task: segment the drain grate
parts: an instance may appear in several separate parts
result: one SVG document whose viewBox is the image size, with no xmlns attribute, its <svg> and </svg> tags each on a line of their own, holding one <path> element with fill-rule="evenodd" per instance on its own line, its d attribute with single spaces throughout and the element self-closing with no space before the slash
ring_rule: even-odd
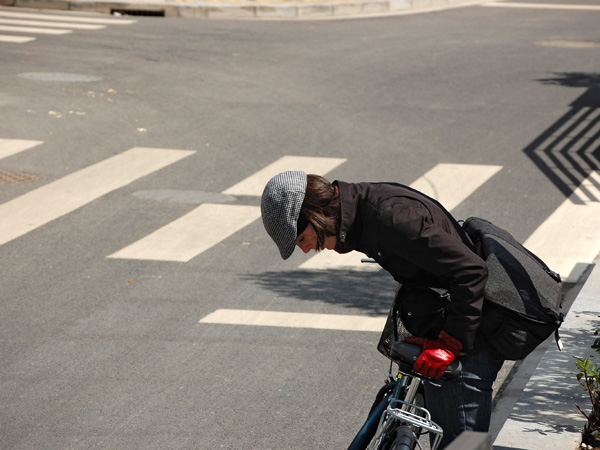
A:
<svg viewBox="0 0 600 450">
<path fill-rule="evenodd" d="M 111 9 L 111 15 L 119 15 L 138 16 L 165 17 L 165 10 L 140 10 L 118 9 Z"/>
<path fill-rule="evenodd" d="M 13 184 L 30 182 L 40 180 L 38 179 L 43 178 L 39 175 L 28 173 L 11 170 L 0 170 L 0 184 Z"/>
</svg>

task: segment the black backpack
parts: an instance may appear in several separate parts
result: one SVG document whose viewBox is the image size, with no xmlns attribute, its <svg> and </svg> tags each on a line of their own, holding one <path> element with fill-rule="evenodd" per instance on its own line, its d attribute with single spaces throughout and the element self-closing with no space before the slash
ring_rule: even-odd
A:
<svg viewBox="0 0 600 450">
<path fill-rule="evenodd" d="M 487 340 L 505 359 L 512 360 L 523 359 L 554 332 L 558 347 L 562 350 L 562 344 L 557 331 L 565 316 L 561 313 L 562 299 L 561 279 L 559 275 L 548 268 L 542 260 L 524 247 L 508 232 L 483 219 L 473 217 L 466 220 L 462 227 L 474 245 L 474 251 L 487 263 L 489 274 L 485 289 L 482 319 L 480 330 Z"/>
</svg>

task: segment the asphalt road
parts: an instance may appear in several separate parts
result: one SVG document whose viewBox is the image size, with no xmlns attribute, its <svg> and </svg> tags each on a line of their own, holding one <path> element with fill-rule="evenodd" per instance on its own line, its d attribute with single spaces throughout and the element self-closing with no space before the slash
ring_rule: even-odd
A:
<svg viewBox="0 0 600 450">
<path fill-rule="evenodd" d="M 57 35 L 40 35 L 27 43 L 0 43 L 0 148 L 8 149 L 19 140 L 37 141 L 24 150 L 0 156 L 0 204 L 4 223 L 15 220 L 13 228 L 0 229 L 0 238 L 18 230 L 1 244 L 0 265 L 0 448 L 329 449 L 346 448 L 367 413 L 370 401 L 387 373 L 387 361 L 376 352 L 376 332 L 198 323 L 217 309 L 233 309 L 379 317 L 386 314 L 396 286 L 382 271 L 303 270 L 307 257 L 297 252 L 284 263 L 257 219 L 184 261 L 110 257 L 206 203 L 245 207 L 250 216 L 260 201 L 256 194 L 227 195 L 223 192 L 286 155 L 343 159 L 326 176 L 347 181 L 397 181 L 410 185 L 438 164 L 498 166 L 502 168 L 452 209 L 456 217 L 481 216 L 503 225 L 522 241 L 533 235 L 598 166 L 599 12 L 471 6 L 437 13 L 342 21 L 199 21 L 141 17 L 135 23 Z M 129 166 L 118 159 L 112 171 L 81 171 L 137 148 L 164 148 L 177 159 L 142 173 L 137 165 L 150 162 L 150 156 Z M 565 124 L 574 122 L 586 131 L 565 134 L 580 159 L 540 157 Z M 194 239 L 201 241 L 226 224 L 205 220 Z M 94 194 L 84 181 L 93 177 L 95 186 L 106 184 L 104 192 Z M 49 218 L 34 223 L 44 210 Z M 66 199 L 82 201 L 70 208 Z M 459 176 L 450 185 L 466 183 Z M 594 183 L 585 191 L 593 196 Z"/>
</svg>

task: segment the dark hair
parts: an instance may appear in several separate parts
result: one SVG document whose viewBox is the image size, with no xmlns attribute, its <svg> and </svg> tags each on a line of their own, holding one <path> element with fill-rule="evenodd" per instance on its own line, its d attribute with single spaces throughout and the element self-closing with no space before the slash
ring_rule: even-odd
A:
<svg viewBox="0 0 600 450">
<path fill-rule="evenodd" d="M 307 174 L 307 186 L 304 199 L 300 211 L 300 217 L 305 219 L 312 224 L 317 236 L 317 250 L 322 250 L 326 236 L 337 236 L 339 232 L 340 212 L 339 198 L 335 186 L 324 178 L 318 175 Z"/>
</svg>

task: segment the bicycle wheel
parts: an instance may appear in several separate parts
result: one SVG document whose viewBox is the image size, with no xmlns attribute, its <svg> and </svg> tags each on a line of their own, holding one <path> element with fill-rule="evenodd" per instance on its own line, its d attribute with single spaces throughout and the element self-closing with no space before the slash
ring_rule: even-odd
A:
<svg viewBox="0 0 600 450">
<path fill-rule="evenodd" d="M 396 429 L 396 438 L 390 448 L 392 450 L 414 450 L 417 442 L 418 438 L 415 434 L 410 427 L 403 426 Z"/>
<path fill-rule="evenodd" d="M 391 416 L 388 416 L 382 425 L 383 433 L 372 440 L 368 449 L 381 450 L 415 450 L 419 436 L 414 433 L 413 427 L 398 423 L 398 421 Z"/>
</svg>

